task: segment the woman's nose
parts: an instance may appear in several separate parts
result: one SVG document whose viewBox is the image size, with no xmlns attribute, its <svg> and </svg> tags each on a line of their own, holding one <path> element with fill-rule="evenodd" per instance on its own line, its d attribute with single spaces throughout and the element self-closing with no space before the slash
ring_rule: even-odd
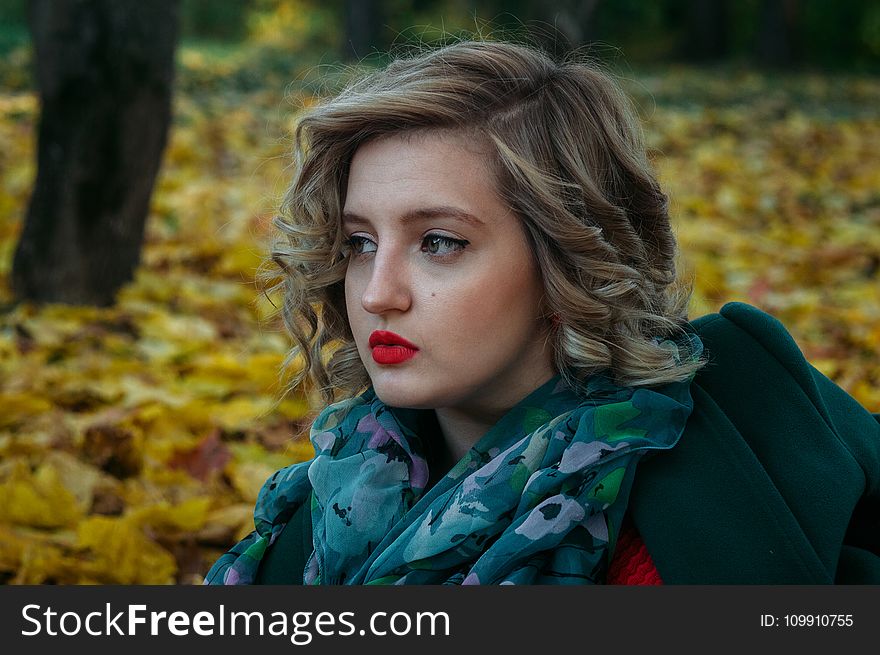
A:
<svg viewBox="0 0 880 655">
<path fill-rule="evenodd" d="M 405 264 L 389 250 L 383 251 L 380 246 L 373 259 L 371 271 L 362 295 L 362 306 L 368 312 L 376 314 L 394 310 L 401 311 L 406 311 L 411 303 L 411 298 L 408 281 L 408 275 Z"/>
</svg>

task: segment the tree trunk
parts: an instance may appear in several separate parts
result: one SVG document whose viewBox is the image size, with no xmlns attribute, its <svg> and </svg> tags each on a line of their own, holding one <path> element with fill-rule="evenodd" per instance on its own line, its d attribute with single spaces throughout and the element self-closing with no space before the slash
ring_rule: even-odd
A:
<svg viewBox="0 0 880 655">
<path fill-rule="evenodd" d="M 528 19 L 529 32 L 545 50 L 556 56 L 561 56 L 596 39 L 595 16 L 601 0 L 553 0 L 548 2 L 538 3 L 525 3 L 524 12 L 515 15 Z"/>
<path fill-rule="evenodd" d="M 384 50 L 385 44 L 381 34 L 382 22 L 382 4 L 380 0 L 345 0 L 344 8 L 345 43 L 343 47 L 344 58 L 348 60 L 359 60 L 377 51 Z"/>
<path fill-rule="evenodd" d="M 687 7 L 687 36 L 684 46 L 684 54 L 687 59 L 700 62 L 722 59 L 728 55 L 728 8 L 726 2 L 719 0 L 689 0 Z"/>
<path fill-rule="evenodd" d="M 757 45 L 757 54 L 758 62 L 764 66 L 785 68 L 793 65 L 797 60 L 797 15 L 798 9 L 796 0 L 764 0 L 762 4 Z"/>
<path fill-rule="evenodd" d="M 101 305 L 111 305 L 119 288 L 131 279 L 139 260 L 150 199 L 170 123 L 174 58 L 178 21 L 178 0 L 31 0 L 29 14 L 35 52 L 37 86 L 41 100 L 37 178 L 13 262 L 12 283 L 17 298 L 37 301 Z"/>
</svg>

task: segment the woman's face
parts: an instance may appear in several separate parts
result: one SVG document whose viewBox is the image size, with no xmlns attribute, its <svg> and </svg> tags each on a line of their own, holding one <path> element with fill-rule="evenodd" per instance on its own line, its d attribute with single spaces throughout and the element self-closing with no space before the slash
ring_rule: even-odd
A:
<svg viewBox="0 0 880 655">
<path fill-rule="evenodd" d="M 345 280 L 347 311 L 357 348 L 379 398 L 390 406 L 417 408 L 454 408 L 473 411 L 504 411 L 555 374 L 546 318 L 541 318 L 542 283 L 527 238 L 518 218 L 497 197 L 488 159 L 474 144 L 467 144 L 462 137 L 450 133 L 393 135 L 360 145 L 352 160 L 344 210 L 343 229 L 352 249 Z M 396 343 L 395 334 L 414 348 Z"/>
</svg>

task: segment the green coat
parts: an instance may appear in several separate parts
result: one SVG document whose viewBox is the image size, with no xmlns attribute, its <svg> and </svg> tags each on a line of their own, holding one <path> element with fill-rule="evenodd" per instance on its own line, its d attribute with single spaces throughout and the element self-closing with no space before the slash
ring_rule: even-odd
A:
<svg viewBox="0 0 880 655">
<path fill-rule="evenodd" d="M 628 510 L 665 584 L 773 584 L 880 583 L 880 414 L 872 414 L 808 363 L 780 321 L 748 304 L 735 302 L 690 323 L 704 342 L 710 363 L 698 373 L 691 387 L 695 407 L 677 447 L 644 460 L 639 466 Z M 312 550 L 310 515 L 305 507 L 296 513 L 264 557 L 255 582 L 265 584 L 301 584 L 305 559 Z"/>
<path fill-rule="evenodd" d="M 643 462 L 638 470 L 629 511 L 665 583 L 776 584 L 880 583 L 880 415 L 873 415 L 807 362 L 794 341 L 777 319 L 744 303 L 728 303 L 717 313 L 692 321 L 714 363 L 699 371 L 691 388 L 695 406 L 679 445 L 661 456 Z"/>
</svg>

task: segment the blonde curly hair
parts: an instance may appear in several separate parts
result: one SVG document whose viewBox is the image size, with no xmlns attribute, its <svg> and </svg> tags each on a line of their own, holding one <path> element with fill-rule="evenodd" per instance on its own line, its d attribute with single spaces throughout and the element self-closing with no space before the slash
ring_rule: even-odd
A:
<svg viewBox="0 0 880 655">
<path fill-rule="evenodd" d="M 677 244 L 669 221 L 667 198 L 656 180 L 646 154 L 638 116 L 630 100 L 611 77 L 597 65 L 571 57 L 558 61 L 534 47 L 503 42 L 463 41 L 396 59 L 383 69 L 358 78 L 337 95 L 304 112 L 294 132 L 295 176 L 283 200 L 272 257 L 283 273 L 277 286 L 283 290 L 282 317 L 295 343 L 285 362 L 285 368 L 299 357 L 302 365 L 290 380 L 290 389 L 309 378 L 327 402 L 360 393 L 370 382 L 356 348 L 347 317 L 344 292 L 347 258 L 341 219 L 350 164 L 357 147 L 371 139 L 396 133 L 453 130 L 488 143 L 499 194 L 521 220 L 543 278 L 546 316 L 556 315 L 552 337 L 556 369 L 575 390 L 587 376 L 607 368 L 616 383 L 627 386 L 648 386 L 685 380 L 707 363 L 704 358 L 677 357 L 653 337 L 674 338 L 684 332 L 693 286 L 676 280 Z"/>
</svg>

